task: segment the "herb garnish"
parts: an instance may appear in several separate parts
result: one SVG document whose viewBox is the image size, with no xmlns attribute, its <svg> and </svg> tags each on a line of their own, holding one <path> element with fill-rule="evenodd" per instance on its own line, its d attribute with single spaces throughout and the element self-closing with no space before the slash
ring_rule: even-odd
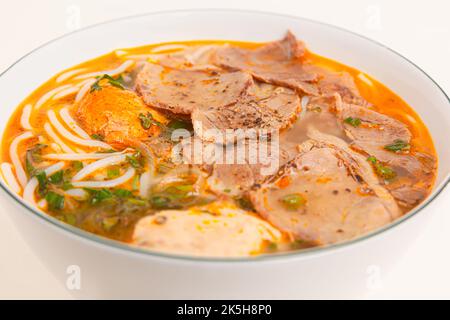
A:
<svg viewBox="0 0 450 320">
<path fill-rule="evenodd" d="M 385 146 L 384 145 L 384 149 L 389 151 L 396 152 L 403 151 L 407 151 L 410 149 L 410 145 L 409 143 L 399 139 L 396 139 L 394 142 Z"/>
<path fill-rule="evenodd" d="M 108 80 L 108 83 L 113 86 L 121 89 L 125 89 L 124 85 L 123 84 L 123 80 L 122 75 L 120 75 L 116 78 L 114 78 L 107 74 L 102 75 L 104 76 L 99 76 L 92 86 L 91 85 L 90 93 L 93 93 L 94 91 L 98 91 L 102 90 L 102 85 L 101 87 L 100 82 L 103 80 Z"/>
<path fill-rule="evenodd" d="M 373 156 L 369 156 L 367 159 L 373 166 L 377 175 L 385 179 L 386 180 L 391 180 L 395 178 L 396 176 L 396 172 L 391 168 L 382 164 L 377 158 Z"/>
<path fill-rule="evenodd" d="M 344 118 L 344 122 L 354 127 L 358 127 L 361 123 L 361 119 L 358 118 L 348 117 L 345 120 Z"/>
<path fill-rule="evenodd" d="M 297 210 L 305 204 L 306 202 L 305 198 L 300 194 L 296 193 L 292 194 L 290 194 L 283 197 L 280 200 L 285 207 L 289 210 L 293 210 L 291 211 Z"/>
<path fill-rule="evenodd" d="M 147 130 L 148 129 L 153 125 L 160 126 L 158 127 L 163 127 L 161 123 L 153 118 L 152 114 L 149 111 L 146 115 L 142 113 L 140 113 L 138 117 L 143 128 Z"/>
</svg>

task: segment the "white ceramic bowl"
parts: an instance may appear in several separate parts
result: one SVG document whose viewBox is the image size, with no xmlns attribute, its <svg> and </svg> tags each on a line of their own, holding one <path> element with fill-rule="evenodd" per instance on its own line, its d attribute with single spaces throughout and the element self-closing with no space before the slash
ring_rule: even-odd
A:
<svg viewBox="0 0 450 320">
<path fill-rule="evenodd" d="M 48 216 L 41 215 L 8 190 L 2 180 L 2 202 L 29 244 L 57 278 L 65 283 L 68 279 L 67 268 L 72 265 L 80 266 L 81 274 L 81 289 L 72 291 L 77 297 L 92 298 L 213 298 L 339 298 L 359 296 L 371 288 L 371 273 L 378 269 L 385 273 L 420 231 L 431 212 L 439 194 L 449 180 L 450 166 L 450 151 L 447 146 L 450 124 L 449 100 L 436 83 L 414 64 L 388 48 L 358 35 L 332 26 L 304 19 L 267 13 L 224 10 L 195 10 L 148 14 L 112 21 L 75 32 L 43 45 L 20 60 L 0 76 L 0 120 L 0 132 L 4 130 L 7 121 L 18 104 L 38 86 L 59 71 L 117 48 L 138 46 L 146 44 L 179 40 L 208 39 L 226 39 L 250 41 L 266 41 L 279 38 L 290 28 L 312 51 L 354 67 L 375 77 L 402 97 L 418 112 L 430 130 L 439 156 L 439 167 L 436 186 L 427 200 L 412 212 L 383 229 L 348 243 L 301 252 L 248 259 L 228 260 L 213 260 L 170 256 L 131 248 L 119 243 L 101 238 L 64 224 Z"/>
</svg>

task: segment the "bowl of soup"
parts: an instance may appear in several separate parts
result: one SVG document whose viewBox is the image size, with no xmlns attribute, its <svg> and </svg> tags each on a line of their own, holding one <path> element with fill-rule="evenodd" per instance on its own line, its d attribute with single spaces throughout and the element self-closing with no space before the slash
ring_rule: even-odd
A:
<svg viewBox="0 0 450 320">
<path fill-rule="evenodd" d="M 410 61 L 382 45 L 345 30 L 300 18 L 256 12 L 217 10 L 200 10 L 149 14 L 112 21 L 75 32 L 48 43 L 25 56 L 0 76 L 2 99 L 1 181 L 3 202 L 20 231 L 49 269 L 79 298 L 272 298 L 349 297 L 371 291 L 373 272 L 386 272 L 418 235 L 449 178 L 450 153 L 445 147 L 450 121 L 448 98 L 435 82 Z"/>
</svg>

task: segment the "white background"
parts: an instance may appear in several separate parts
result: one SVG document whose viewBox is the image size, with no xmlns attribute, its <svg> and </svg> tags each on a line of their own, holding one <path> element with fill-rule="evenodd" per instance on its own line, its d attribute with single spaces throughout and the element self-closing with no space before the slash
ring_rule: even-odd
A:
<svg viewBox="0 0 450 320">
<path fill-rule="evenodd" d="M 43 0 L 37 1 L 13 0 L 0 0 L 0 73 L 23 55 L 45 42 L 78 28 L 124 16 L 171 9 L 210 8 L 230 8 L 253 9 L 301 16 L 336 25 L 370 37 L 392 48 L 416 63 L 441 85 L 446 92 L 450 94 L 450 20 L 448 16 L 450 9 L 450 0 L 407 1 L 375 0 L 346 0 L 334 1 L 316 0 L 274 1 L 252 0 L 203 1 L 199 0 L 180 1 L 170 0 L 157 1 L 141 0 Z M 450 298 L 450 186 L 439 196 L 439 209 L 417 242 L 406 252 L 393 271 L 388 274 L 381 273 L 381 287 L 370 293 L 369 298 Z M 70 298 L 64 287 L 56 281 L 37 259 L 34 254 L 23 241 L 0 204 L 0 298 Z"/>
</svg>

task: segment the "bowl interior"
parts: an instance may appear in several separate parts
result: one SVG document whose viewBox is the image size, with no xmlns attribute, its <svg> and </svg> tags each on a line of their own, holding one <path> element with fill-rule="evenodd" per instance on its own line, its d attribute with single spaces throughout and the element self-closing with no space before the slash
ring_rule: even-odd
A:
<svg viewBox="0 0 450 320">
<path fill-rule="evenodd" d="M 40 85 L 59 71 L 116 49 L 136 46 L 153 43 L 181 40 L 212 39 L 226 39 L 250 41 L 267 41 L 279 38 L 290 28 L 312 51 L 358 69 L 370 75 L 383 83 L 405 100 L 421 117 L 429 129 L 434 140 L 439 159 L 439 166 L 435 189 L 433 193 L 437 193 L 448 182 L 450 170 L 450 149 L 445 146 L 449 136 L 450 120 L 450 107 L 448 99 L 445 94 L 426 74 L 400 55 L 381 45 L 360 36 L 335 27 L 300 18 L 264 13 L 227 10 L 195 10 L 149 14 L 112 21 L 81 30 L 52 41 L 27 55 L 0 76 L 0 118 L 0 130 L 3 134 L 7 121 L 16 107 L 23 99 Z"/>
</svg>

